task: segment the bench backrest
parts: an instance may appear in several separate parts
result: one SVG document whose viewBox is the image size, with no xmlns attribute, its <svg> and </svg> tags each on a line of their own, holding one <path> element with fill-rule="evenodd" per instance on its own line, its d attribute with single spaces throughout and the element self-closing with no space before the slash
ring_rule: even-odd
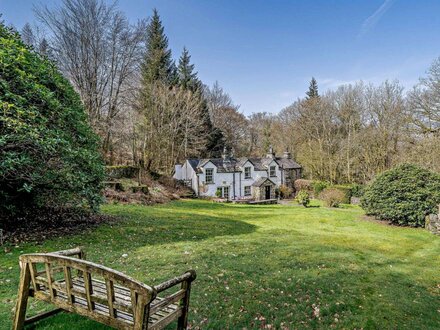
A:
<svg viewBox="0 0 440 330">
<path fill-rule="evenodd" d="M 88 261 L 54 253 L 46 254 L 27 254 L 20 257 L 21 266 L 29 269 L 32 288 L 32 293 L 34 297 L 54 304 L 62 308 L 91 318 L 117 328 L 143 329 L 147 326 L 149 314 L 149 305 L 156 295 L 156 290 L 120 272 Z"/>
</svg>

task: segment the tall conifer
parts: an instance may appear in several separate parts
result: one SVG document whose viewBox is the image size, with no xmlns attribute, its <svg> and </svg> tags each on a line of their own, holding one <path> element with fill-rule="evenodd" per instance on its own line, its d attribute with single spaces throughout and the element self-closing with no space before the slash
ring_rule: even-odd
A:
<svg viewBox="0 0 440 330">
<path fill-rule="evenodd" d="M 150 22 L 147 27 L 147 48 L 142 67 L 142 76 L 144 85 L 157 81 L 161 81 L 167 83 L 173 83 L 175 72 L 175 66 L 172 58 L 171 51 L 168 47 L 168 39 L 164 32 L 164 28 L 157 10 L 153 9 L 153 15 Z"/>
<path fill-rule="evenodd" d="M 306 92 L 307 98 L 308 100 L 319 97 L 318 91 L 318 87 L 316 79 L 313 76 L 312 79 L 311 79 L 308 91 Z"/>
<path fill-rule="evenodd" d="M 194 72 L 194 64 L 190 63 L 191 56 L 185 46 L 179 60 L 178 66 L 177 68 L 178 70 L 179 84 L 182 88 L 190 90 L 194 92 L 195 91 L 200 88 L 200 82 L 197 76 L 197 72 Z"/>
</svg>

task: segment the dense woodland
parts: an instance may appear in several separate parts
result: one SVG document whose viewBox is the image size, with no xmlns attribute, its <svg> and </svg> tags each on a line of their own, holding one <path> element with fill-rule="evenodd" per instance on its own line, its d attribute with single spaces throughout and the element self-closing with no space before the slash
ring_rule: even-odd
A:
<svg viewBox="0 0 440 330">
<path fill-rule="evenodd" d="M 101 138 L 101 150 L 107 164 L 135 164 L 152 171 L 168 174 L 172 173 L 173 165 L 189 157 L 218 157 L 225 146 L 234 150 L 235 157 L 264 155 L 271 144 L 279 154 L 288 148 L 302 165 L 308 178 L 338 183 L 368 182 L 377 174 L 398 164 L 408 162 L 415 163 L 440 172 L 440 59 L 435 60 L 417 86 L 407 91 L 396 81 L 385 81 L 378 86 L 363 82 L 341 86 L 335 90 L 318 91 L 319 82 L 312 78 L 308 91 L 300 98 L 276 114 L 260 112 L 246 116 L 217 82 L 212 86 L 207 86 L 199 79 L 189 51 L 184 49 L 178 58 L 173 57 L 163 23 L 157 11 L 149 18 L 132 25 L 118 8 L 98 0 L 63 0 L 61 6 L 54 8 L 40 6 L 36 8 L 37 25 L 26 24 L 21 33 L 23 41 L 54 62 L 78 92 L 86 109 L 91 126 Z"/>
</svg>

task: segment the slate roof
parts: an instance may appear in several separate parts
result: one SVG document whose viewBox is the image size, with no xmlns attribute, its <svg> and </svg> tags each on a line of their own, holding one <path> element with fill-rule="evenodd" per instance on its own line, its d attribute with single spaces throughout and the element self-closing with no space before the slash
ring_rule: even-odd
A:
<svg viewBox="0 0 440 330">
<path fill-rule="evenodd" d="M 223 159 L 223 158 L 197 159 L 188 159 L 189 163 L 196 172 L 200 172 L 200 168 L 210 162 L 214 164 L 217 168 L 217 172 L 222 173 L 226 173 L 241 172 L 244 165 L 248 161 L 253 164 L 255 171 L 266 171 L 270 163 L 274 161 L 280 166 L 284 169 L 301 169 L 302 167 L 292 159 L 285 158 L 281 157 L 269 158 L 271 157 L 255 158 L 248 158 L 244 157 L 242 158 L 229 158 Z"/>
<path fill-rule="evenodd" d="M 199 159 L 188 159 L 188 161 L 192 168 L 196 171 L 199 164 Z"/>
<path fill-rule="evenodd" d="M 268 178 L 267 177 L 264 177 L 260 178 L 253 183 L 252 186 L 256 187 L 260 187 L 261 186 L 268 181 L 269 181 L 270 184 L 275 185 L 275 183 Z"/>
<path fill-rule="evenodd" d="M 280 157 L 276 158 L 279 165 L 283 167 L 285 169 L 301 169 L 302 167 L 292 159 L 290 158 L 285 158 Z"/>
</svg>

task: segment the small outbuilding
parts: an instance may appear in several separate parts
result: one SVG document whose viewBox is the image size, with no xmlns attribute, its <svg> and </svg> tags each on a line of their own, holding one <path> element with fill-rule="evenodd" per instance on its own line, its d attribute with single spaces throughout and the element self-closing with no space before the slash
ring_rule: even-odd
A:
<svg viewBox="0 0 440 330">
<path fill-rule="evenodd" d="M 268 200 L 275 199 L 276 198 L 275 194 L 276 184 L 268 178 L 266 177 L 262 177 L 257 180 L 252 184 L 253 196 L 254 200 L 257 201 Z"/>
</svg>

